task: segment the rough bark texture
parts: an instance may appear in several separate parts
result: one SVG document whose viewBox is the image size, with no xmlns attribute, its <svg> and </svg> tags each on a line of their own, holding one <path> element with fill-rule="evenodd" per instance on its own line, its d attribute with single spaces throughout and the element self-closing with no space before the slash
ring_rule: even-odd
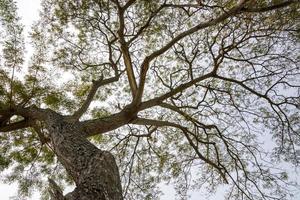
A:
<svg viewBox="0 0 300 200">
<path fill-rule="evenodd" d="M 54 182 L 50 180 L 52 199 L 57 200 L 63 199 L 66 200 L 123 200 L 119 174 L 117 165 L 113 156 L 110 152 L 100 150 L 91 143 L 84 137 L 82 135 L 79 130 L 78 124 L 66 122 L 62 116 L 54 115 L 49 117 L 48 123 L 48 128 L 53 146 L 56 154 L 59 160 L 66 169 L 67 171 L 72 177 L 75 182 L 76 186 L 75 190 L 63 197 L 61 192 Z"/>
</svg>

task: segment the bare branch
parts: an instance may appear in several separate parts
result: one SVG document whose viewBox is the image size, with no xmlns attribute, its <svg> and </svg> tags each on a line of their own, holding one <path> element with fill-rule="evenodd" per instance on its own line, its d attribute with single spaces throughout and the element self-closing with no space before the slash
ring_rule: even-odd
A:
<svg viewBox="0 0 300 200">
<path fill-rule="evenodd" d="M 125 10 L 128 8 L 136 2 L 136 0 L 129 0 L 123 7 L 124 11 Z"/>
<path fill-rule="evenodd" d="M 151 13 L 151 14 L 145 24 L 141 27 L 139 29 L 137 32 L 127 43 L 130 44 L 136 39 L 148 28 L 151 23 L 151 22 L 160 11 L 165 7 L 163 3 L 158 9 Z"/>
</svg>

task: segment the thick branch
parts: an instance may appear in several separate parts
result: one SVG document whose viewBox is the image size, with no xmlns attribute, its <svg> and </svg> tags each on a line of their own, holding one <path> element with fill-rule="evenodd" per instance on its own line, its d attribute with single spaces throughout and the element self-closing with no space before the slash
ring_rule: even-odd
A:
<svg viewBox="0 0 300 200">
<path fill-rule="evenodd" d="M 42 121 L 47 120 L 47 119 L 51 113 L 57 113 L 50 109 L 45 109 L 39 108 L 34 105 L 25 108 L 21 106 L 15 106 L 11 108 L 0 110 L 0 123 L 1 121 L 0 128 L 0 132 L 8 132 L 23 129 L 29 127 L 33 127 L 36 120 L 38 121 Z M 10 119 L 13 116 L 20 116 L 24 118 L 24 120 L 12 123 L 8 123 Z"/>
<path fill-rule="evenodd" d="M 123 7 L 125 8 L 119 7 L 118 8 L 118 14 L 120 26 L 119 27 L 118 34 L 121 47 L 121 49 L 123 56 L 124 63 L 126 70 L 129 83 L 131 89 L 132 95 L 134 98 L 136 96 L 137 86 L 137 85 L 133 69 L 133 67 L 128 44 L 125 40 L 124 33 L 125 28 L 124 13 L 127 7 L 128 8 L 132 3 L 136 2 L 134 0 L 132 1 L 128 1 L 128 3 Z"/>
<path fill-rule="evenodd" d="M 10 108 L 0 110 L 0 118 L 3 119 L 7 117 L 9 117 L 9 118 L 15 115 L 18 115 L 28 119 L 35 120 L 42 120 L 46 119 L 48 113 L 51 112 L 55 112 L 50 109 L 45 109 L 39 108 L 34 105 L 27 107 L 18 106 L 14 106 Z"/>
<path fill-rule="evenodd" d="M 0 126 L 0 132 L 9 132 L 21 129 L 27 128 L 31 126 L 32 124 L 32 122 L 26 119 L 24 119 L 24 120 L 9 124 L 3 125 Z"/>
<path fill-rule="evenodd" d="M 126 72 L 128 79 L 130 87 L 132 94 L 133 97 L 135 97 L 137 92 L 137 85 L 136 80 L 133 69 L 132 61 L 130 56 L 129 49 L 128 47 L 124 39 L 124 41 L 121 41 L 121 50 L 123 55 L 124 63 L 126 68 Z"/>
<path fill-rule="evenodd" d="M 135 119 L 139 108 L 131 105 L 128 105 L 120 112 L 112 115 L 108 117 L 90 120 L 87 120 L 79 123 L 83 126 L 83 136 L 86 137 L 92 136 L 94 135 L 103 133 L 114 130 L 126 124 Z"/>
</svg>

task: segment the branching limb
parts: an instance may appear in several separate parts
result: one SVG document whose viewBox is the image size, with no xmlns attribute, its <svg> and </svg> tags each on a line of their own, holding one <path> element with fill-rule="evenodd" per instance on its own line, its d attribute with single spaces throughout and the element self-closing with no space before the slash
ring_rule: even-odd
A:
<svg viewBox="0 0 300 200">
<path fill-rule="evenodd" d="M 236 14 L 239 13 L 240 9 L 245 5 L 245 3 L 249 1 L 250 0 L 242 0 L 237 3 L 237 5 L 228 11 L 224 13 L 218 17 L 212 20 L 201 23 L 195 26 L 194 27 L 183 32 L 178 35 L 166 44 L 166 45 L 150 54 L 150 55 L 146 57 L 141 66 L 141 70 L 139 84 L 137 94 L 135 99 L 134 102 L 138 104 L 141 101 L 144 89 L 145 82 L 148 69 L 149 69 L 150 63 L 152 60 L 161 55 L 167 51 L 175 44 L 179 41 L 187 36 L 205 28 L 215 25 Z"/>
<path fill-rule="evenodd" d="M 177 94 L 194 85 L 199 82 L 207 79 L 213 77 L 215 72 L 213 71 L 197 78 L 195 78 L 192 80 L 186 83 L 180 85 L 171 90 L 171 91 L 164 94 L 160 96 L 146 101 L 141 103 L 139 107 L 139 110 L 143 110 L 151 107 L 159 105 L 165 100 Z"/>
<path fill-rule="evenodd" d="M 92 102 L 95 95 L 99 87 L 115 82 L 119 80 L 119 75 L 117 75 L 114 77 L 106 79 L 100 78 L 99 80 L 95 81 L 93 81 L 91 89 L 86 99 L 82 105 L 71 117 L 71 119 L 75 121 L 79 120 L 80 117 L 86 112 L 89 107 L 91 102 Z"/>
<path fill-rule="evenodd" d="M 107 117 L 80 122 L 81 127 L 82 125 L 84 137 L 87 137 L 103 133 L 114 130 L 126 124 L 127 124 L 135 119 L 138 111 L 137 107 L 130 104 L 130 105 L 126 106 L 123 110 L 117 113 L 111 115 Z"/>
<path fill-rule="evenodd" d="M 151 125 L 159 127 L 165 126 L 177 128 L 182 131 L 184 135 L 195 152 L 199 158 L 200 159 L 214 168 L 215 168 L 222 177 L 225 182 L 228 183 L 226 176 L 226 170 L 221 164 L 220 166 L 220 162 L 218 159 L 218 164 L 201 154 L 201 152 L 199 150 L 198 145 L 194 143 L 192 137 L 191 139 L 190 135 L 194 135 L 193 133 L 189 131 L 186 127 L 180 125 L 172 122 L 158 120 L 146 119 L 142 118 L 138 118 L 131 122 L 131 123 L 139 125 Z M 209 144 L 214 145 L 216 144 L 212 142 L 208 142 L 198 139 L 200 138 L 197 138 L 197 142 L 199 142 L 203 144 Z M 217 151 L 216 147 L 215 150 Z M 218 152 L 215 153 L 219 154 Z"/>
<path fill-rule="evenodd" d="M 159 8 L 152 12 L 145 24 L 139 28 L 139 29 L 129 41 L 128 39 L 128 44 L 130 44 L 140 36 L 150 25 L 153 20 L 158 14 L 165 6 L 165 4 L 162 4 Z"/>
<path fill-rule="evenodd" d="M 279 104 L 272 101 L 267 95 L 268 94 L 262 94 L 249 87 L 242 82 L 244 81 L 241 81 L 234 79 L 221 76 L 217 75 L 216 75 L 213 77 L 224 81 L 225 81 L 237 84 L 238 85 L 255 95 L 264 99 L 267 100 L 268 104 L 269 102 L 271 106 L 272 105 L 278 106 Z"/>
<path fill-rule="evenodd" d="M 38 108 L 35 106 L 26 107 L 26 108 L 18 106 L 16 106 L 11 108 L 0 110 L 0 131 L 3 132 L 9 132 L 13 131 L 30 127 L 34 124 L 35 120 L 45 120 L 49 114 L 53 112 L 52 110 L 48 109 L 44 109 Z M 11 123 L 10 122 L 10 118 L 14 116 L 19 116 L 23 117 L 23 120 Z"/>
</svg>

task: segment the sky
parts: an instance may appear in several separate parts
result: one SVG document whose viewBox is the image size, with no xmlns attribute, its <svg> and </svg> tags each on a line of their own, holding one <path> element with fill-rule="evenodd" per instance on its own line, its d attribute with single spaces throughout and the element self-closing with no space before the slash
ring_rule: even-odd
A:
<svg viewBox="0 0 300 200">
<path fill-rule="evenodd" d="M 17 4 L 19 9 L 19 14 L 22 20 L 21 22 L 25 27 L 24 31 L 26 35 L 26 42 L 29 42 L 28 35 L 28 31 L 30 31 L 30 28 L 33 22 L 38 19 L 38 11 L 40 7 L 40 0 L 17 0 Z M 3 200 L 9 200 L 10 198 L 11 197 L 16 195 L 17 188 L 17 184 L 6 185 L 4 184 L 0 184 L 0 199 Z M 189 195 L 191 195 L 190 200 L 222 200 L 223 194 L 223 188 L 219 188 L 218 192 L 214 195 L 213 195 L 209 198 L 206 196 L 201 195 L 200 192 L 194 192 Z M 171 200 L 175 199 L 175 192 L 171 185 L 161 185 L 161 190 L 162 190 L 164 194 L 161 199 L 162 200 Z M 37 192 L 31 199 L 32 200 L 39 200 L 39 196 Z M 300 199 L 300 192 L 298 192 L 295 197 L 295 200 L 296 200 Z M 30 54 L 31 49 L 30 49 L 27 44 L 27 53 Z M 300 175 L 296 173 L 294 178 L 298 179 L 297 178 L 297 176 L 300 180 Z M 291 173 L 295 173 L 294 171 Z"/>
</svg>

